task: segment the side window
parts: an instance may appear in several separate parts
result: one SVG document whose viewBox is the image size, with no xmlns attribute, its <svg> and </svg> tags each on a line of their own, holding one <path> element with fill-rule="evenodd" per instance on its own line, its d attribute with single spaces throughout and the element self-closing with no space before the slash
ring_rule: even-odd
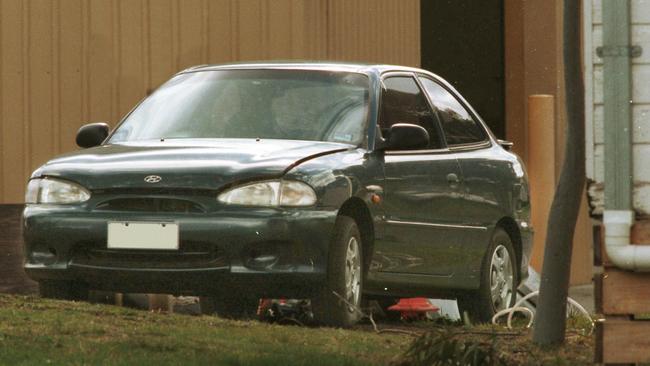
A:
<svg viewBox="0 0 650 366">
<path fill-rule="evenodd" d="M 447 143 L 449 146 L 483 142 L 487 140 L 487 135 L 484 129 L 479 122 L 475 121 L 465 107 L 448 91 L 439 84 L 427 78 L 420 78 L 420 80 L 437 111 Z"/>
<path fill-rule="evenodd" d="M 437 149 L 441 148 L 441 141 L 436 123 L 436 118 L 432 112 L 425 96 L 417 84 L 414 78 L 406 76 L 396 76 L 387 78 L 383 81 L 384 87 L 381 100 L 380 127 L 384 138 L 388 138 L 387 133 L 392 125 L 398 123 L 407 123 L 421 126 L 426 129 L 429 134 L 429 149 Z"/>
</svg>

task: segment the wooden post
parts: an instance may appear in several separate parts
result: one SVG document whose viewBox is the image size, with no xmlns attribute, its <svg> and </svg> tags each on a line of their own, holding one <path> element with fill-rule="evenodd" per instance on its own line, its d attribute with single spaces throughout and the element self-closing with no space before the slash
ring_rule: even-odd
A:
<svg viewBox="0 0 650 366">
<path fill-rule="evenodd" d="M 528 96 L 528 158 L 527 165 L 530 183 L 532 207 L 531 218 L 532 224 L 535 231 L 534 244 L 531 259 L 531 265 L 539 273 L 542 268 L 545 242 L 546 238 L 548 217 L 557 181 L 556 168 L 560 158 L 557 154 L 556 143 L 555 98 L 551 95 L 540 94 Z M 593 240 L 591 234 L 591 222 L 589 217 L 586 196 L 583 192 L 584 196 L 575 231 L 571 270 L 571 285 L 584 284 L 590 283 L 592 276 L 591 244 Z"/>
<path fill-rule="evenodd" d="M 535 231 L 534 242 L 531 259 L 531 264 L 537 272 L 541 272 L 544 254 L 544 246 L 546 238 L 548 214 L 554 197 L 556 180 L 555 167 L 556 162 L 555 149 L 555 98 L 551 95 L 531 95 L 528 99 L 528 129 L 529 135 L 528 142 L 528 160 L 527 164 L 531 194 L 531 204 L 532 208 L 531 217 L 532 224 Z"/>
</svg>

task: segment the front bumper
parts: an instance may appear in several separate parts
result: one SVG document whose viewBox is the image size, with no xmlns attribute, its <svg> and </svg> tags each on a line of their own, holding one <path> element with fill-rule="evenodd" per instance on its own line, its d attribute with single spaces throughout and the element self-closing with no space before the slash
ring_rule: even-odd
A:
<svg viewBox="0 0 650 366">
<path fill-rule="evenodd" d="M 153 292 L 194 295 L 210 294 L 243 290 L 265 297 L 296 297 L 313 295 L 325 283 L 328 247 L 337 211 L 296 209 L 234 208 L 221 211 L 196 214 L 168 214 L 104 212 L 91 211 L 77 207 L 54 207 L 27 205 L 23 216 L 25 251 L 25 271 L 33 280 L 71 280 L 86 283 L 90 288 L 128 292 Z M 118 250 L 106 248 L 108 221 L 176 222 L 180 226 L 180 247 L 178 251 Z"/>
</svg>

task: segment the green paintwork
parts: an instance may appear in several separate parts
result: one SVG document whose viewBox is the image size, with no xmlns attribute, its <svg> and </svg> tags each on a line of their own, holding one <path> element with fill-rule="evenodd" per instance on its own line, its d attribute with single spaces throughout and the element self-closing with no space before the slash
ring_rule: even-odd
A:
<svg viewBox="0 0 650 366">
<path fill-rule="evenodd" d="M 255 139 L 177 139 L 101 145 L 55 158 L 34 172 L 32 178 L 47 176 L 75 181 L 92 191 L 91 200 L 77 205 L 27 205 L 24 212 L 24 232 L 27 256 L 26 271 L 34 279 L 70 279 L 89 283 L 93 287 L 123 291 L 201 294 L 245 289 L 267 297 L 307 297 L 317 291 L 325 280 L 330 238 L 340 208 L 355 206 L 355 213 L 368 212 L 371 242 L 363 243 L 368 266 L 364 284 L 366 293 L 390 295 L 445 295 L 457 290 L 478 288 L 481 262 L 494 229 L 499 222 L 511 223 L 518 240 L 521 276 L 525 278 L 532 241 L 529 223 L 529 200 L 524 166 L 516 155 L 503 149 L 491 134 L 485 144 L 457 149 L 400 152 L 377 150 L 377 121 L 382 73 L 395 71 L 423 73 L 453 89 L 434 75 L 418 69 L 387 66 L 335 64 L 256 64 L 213 66 L 188 72 L 208 72 L 212 69 L 274 67 L 363 72 L 371 78 L 367 138 L 359 145 L 326 142 Z M 303 181 L 313 187 L 319 200 L 313 207 L 293 208 L 238 207 L 221 204 L 215 199 L 220 192 L 241 182 L 279 178 Z M 181 251 L 171 253 L 106 250 L 107 221 L 176 221 L 180 227 Z M 195 212 L 129 211 L 101 208 L 114 199 L 140 199 L 144 197 L 153 201 L 170 200 L 195 207 Z M 252 252 L 278 254 L 280 261 L 259 269 L 249 261 Z M 146 183 L 143 177 L 154 174 L 164 178 L 157 184 Z M 372 202 L 373 193 L 382 198 L 380 203 Z M 453 173 L 459 180 L 449 179 Z"/>
<path fill-rule="evenodd" d="M 625 210 L 630 210 L 632 206 L 632 141 L 631 100 L 631 83 L 630 56 L 629 52 L 603 52 L 604 128 L 604 135 L 605 149 L 604 153 L 605 175 L 605 205 L 606 209 Z M 630 5 L 628 1 L 603 1 L 603 48 L 622 48 L 627 51 L 630 45 Z"/>
<path fill-rule="evenodd" d="M 384 156 L 386 193 L 384 203 L 387 219 L 397 221 L 408 221 L 431 224 L 439 224 L 462 225 L 462 184 L 448 184 L 447 175 L 454 174 L 458 177 L 462 177 L 460 167 L 454 154 L 433 154 L 429 153 L 403 154 L 389 152 Z M 446 227 L 424 226 L 413 226 L 395 224 L 386 226 L 384 241 L 376 247 L 387 259 L 380 270 L 387 272 L 418 274 L 445 275 L 452 273 L 463 242 L 463 229 Z"/>
</svg>

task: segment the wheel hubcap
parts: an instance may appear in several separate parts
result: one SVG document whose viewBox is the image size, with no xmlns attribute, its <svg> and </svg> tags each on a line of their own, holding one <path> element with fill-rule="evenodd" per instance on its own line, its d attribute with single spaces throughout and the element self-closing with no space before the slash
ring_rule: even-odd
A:
<svg viewBox="0 0 650 366">
<path fill-rule="evenodd" d="M 513 273 L 514 273 L 509 253 L 506 247 L 500 244 L 495 249 L 492 256 L 490 268 L 490 278 L 491 296 L 493 307 L 497 312 L 510 306 L 513 295 Z"/>
<path fill-rule="evenodd" d="M 359 247 L 357 239 L 355 237 L 351 237 L 348 242 L 346 254 L 345 271 L 346 293 L 346 301 L 355 306 L 349 306 L 349 311 L 353 313 L 356 309 L 354 307 L 360 305 L 361 285 L 361 266 L 359 252 Z"/>
</svg>

